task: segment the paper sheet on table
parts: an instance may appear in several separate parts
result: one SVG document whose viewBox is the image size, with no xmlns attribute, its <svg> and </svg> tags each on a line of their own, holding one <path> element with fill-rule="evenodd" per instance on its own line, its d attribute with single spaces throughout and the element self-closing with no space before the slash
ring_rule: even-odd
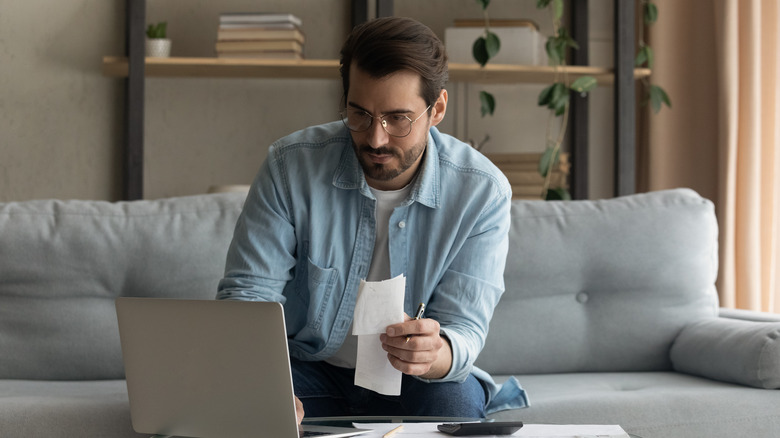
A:
<svg viewBox="0 0 780 438">
<path fill-rule="evenodd" d="M 387 358 L 387 353 L 382 349 L 379 334 L 384 333 L 388 325 L 404 322 L 403 304 L 405 292 L 405 278 L 402 274 L 392 279 L 378 282 L 369 282 L 361 281 L 353 318 L 353 334 L 358 335 L 357 356 L 355 372 L 355 385 L 386 395 L 400 396 L 402 374 L 392 366 Z"/>
<path fill-rule="evenodd" d="M 541 424 L 525 424 L 520 430 L 514 433 L 511 437 L 540 438 L 629 438 L 628 434 L 618 425 L 563 425 Z M 438 431 L 436 426 L 442 422 L 429 423 L 404 423 L 404 428 L 393 436 L 398 437 L 419 437 L 440 438 L 449 436 Z M 398 426 L 398 423 L 354 423 L 355 427 L 373 430 L 360 436 L 366 438 L 378 438 Z"/>
<path fill-rule="evenodd" d="M 586 438 L 629 438 L 628 434 L 618 425 L 564 425 L 542 424 L 527 424 L 516 433 L 511 436 L 518 437 L 535 437 L 539 438 L 548 437 L 565 438 L 563 437 Z"/>
</svg>

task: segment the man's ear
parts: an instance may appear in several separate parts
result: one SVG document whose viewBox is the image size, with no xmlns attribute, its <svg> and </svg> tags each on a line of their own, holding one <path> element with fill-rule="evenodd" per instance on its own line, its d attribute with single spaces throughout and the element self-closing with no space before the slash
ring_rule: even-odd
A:
<svg viewBox="0 0 780 438">
<path fill-rule="evenodd" d="M 443 119 L 446 113 L 448 97 L 447 89 L 442 89 L 438 98 L 433 105 L 432 109 L 431 126 L 437 126 Z"/>
</svg>

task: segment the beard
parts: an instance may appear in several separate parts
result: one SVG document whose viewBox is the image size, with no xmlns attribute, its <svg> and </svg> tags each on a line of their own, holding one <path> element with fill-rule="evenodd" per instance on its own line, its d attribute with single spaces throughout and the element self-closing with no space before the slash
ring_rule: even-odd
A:
<svg viewBox="0 0 780 438">
<path fill-rule="evenodd" d="M 378 181 L 389 181 L 401 175 L 413 166 L 424 152 L 427 146 L 427 135 L 424 141 L 415 145 L 404 151 L 403 149 L 385 146 L 377 148 L 374 148 L 368 145 L 357 145 L 353 140 L 353 148 L 366 177 Z M 392 156 L 393 159 L 386 163 L 376 163 L 370 159 L 369 154 Z"/>
</svg>

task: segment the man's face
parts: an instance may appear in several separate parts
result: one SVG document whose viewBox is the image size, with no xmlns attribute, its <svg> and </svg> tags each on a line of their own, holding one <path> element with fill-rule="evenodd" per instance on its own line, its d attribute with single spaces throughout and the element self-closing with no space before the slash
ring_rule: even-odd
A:
<svg viewBox="0 0 780 438">
<path fill-rule="evenodd" d="M 369 186 L 381 190 L 397 190 L 403 188 L 412 180 L 420 165 L 427 143 L 429 129 L 441 120 L 443 113 L 440 108 L 438 116 L 434 116 L 441 106 L 435 103 L 430 115 L 425 111 L 427 106 L 420 94 L 421 80 L 417 74 L 411 71 L 403 70 L 381 78 L 373 78 L 358 68 L 353 64 L 350 68 L 350 86 L 347 98 L 347 108 L 364 111 L 374 116 L 395 115 L 404 115 L 415 122 L 409 135 L 405 137 L 395 137 L 388 134 L 384 129 L 379 119 L 374 119 L 369 129 L 362 132 L 351 132 L 355 153 L 363 169 Z"/>
</svg>

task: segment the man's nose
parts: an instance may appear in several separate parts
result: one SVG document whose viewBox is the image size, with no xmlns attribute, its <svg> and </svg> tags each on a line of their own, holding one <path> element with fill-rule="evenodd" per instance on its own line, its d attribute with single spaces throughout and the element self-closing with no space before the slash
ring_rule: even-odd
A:
<svg viewBox="0 0 780 438">
<path fill-rule="evenodd" d="M 389 134 L 385 130 L 382 124 L 383 123 L 382 119 L 375 118 L 372 124 L 367 133 L 368 135 L 367 142 L 368 140 L 369 145 L 375 148 L 386 146 L 389 140 Z"/>
</svg>

